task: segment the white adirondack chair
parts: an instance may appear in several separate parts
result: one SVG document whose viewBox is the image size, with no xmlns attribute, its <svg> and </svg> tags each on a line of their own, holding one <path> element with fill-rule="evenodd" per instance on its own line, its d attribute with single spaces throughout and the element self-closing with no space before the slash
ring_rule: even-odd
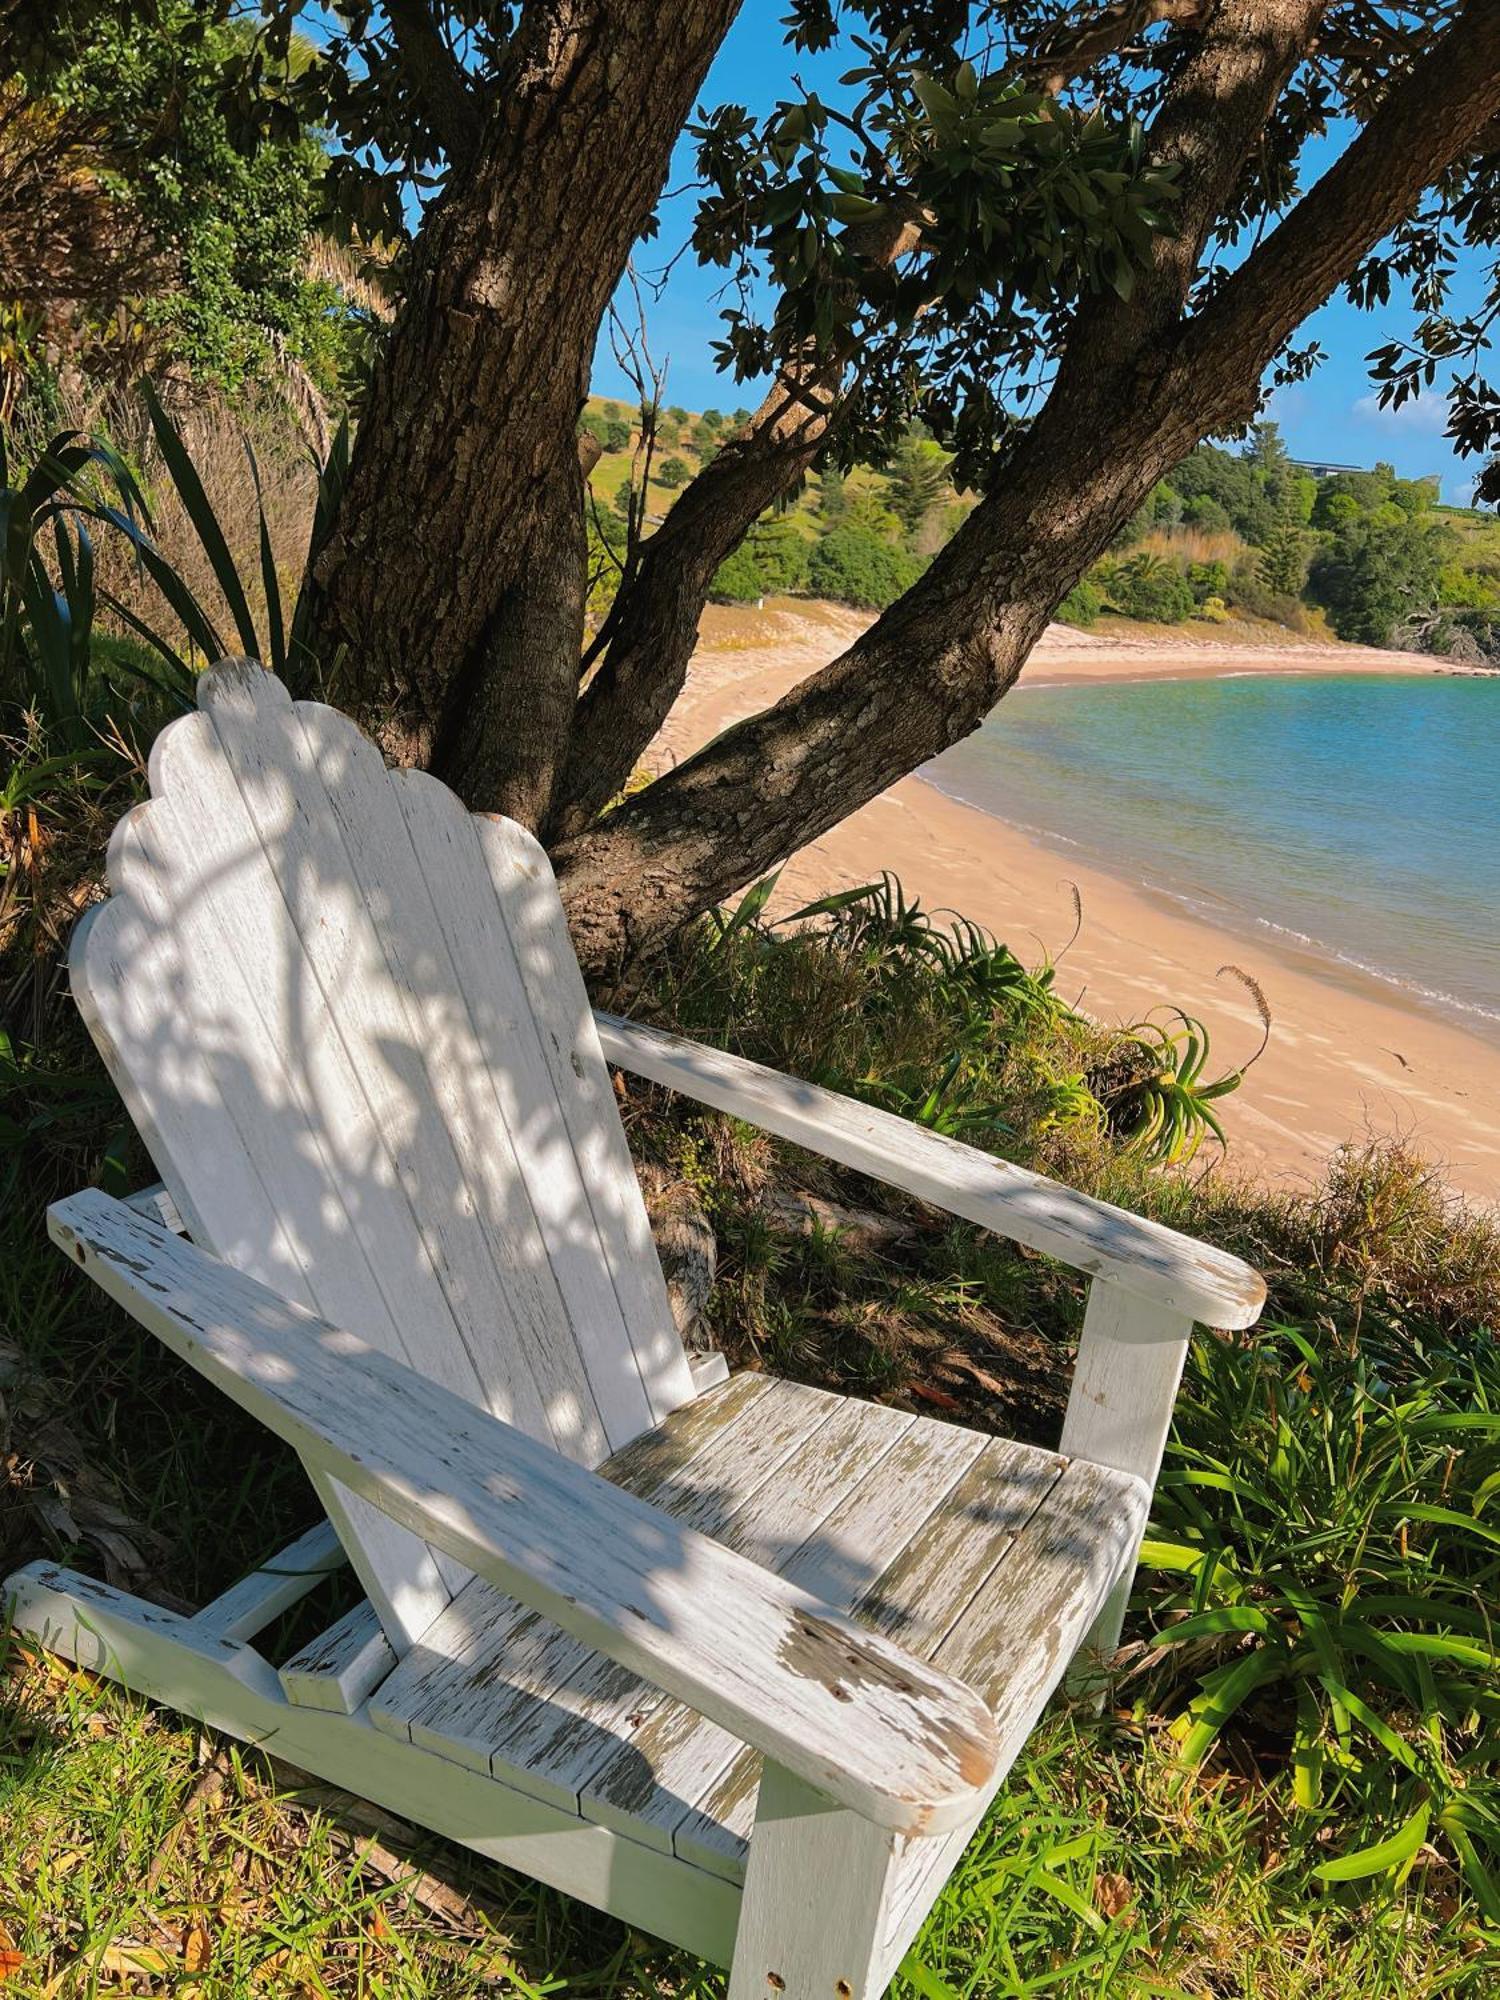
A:
<svg viewBox="0 0 1500 2000">
<path fill-rule="evenodd" d="M 192 1618 L 39 1562 L 8 1579 L 17 1625 L 64 1655 L 731 1969 L 731 2000 L 844 2000 L 881 1993 L 1044 1704 L 1081 1646 L 1114 1647 L 1193 1321 L 1240 1329 L 1256 1319 L 1263 1285 L 1242 1263 L 885 1114 L 700 1045 L 589 1011 L 545 854 L 517 825 L 468 812 L 431 777 L 391 771 L 349 721 L 321 704 L 297 704 L 253 662 L 226 662 L 202 677 L 199 713 L 165 729 L 151 758 L 152 799 L 122 819 L 109 850 L 110 898 L 79 924 L 70 961 L 75 995 L 165 1183 L 125 1204 L 89 1190 L 52 1208 L 51 1235 L 111 1296 L 300 1453 L 328 1520 Z M 724 1110 L 1086 1271 L 1093 1285 L 1059 1454 L 762 1377 L 692 1366 L 675 1333 L 605 1063 Z M 279 1669 L 250 1642 L 345 1557 L 367 1596 L 355 1611 Z"/>
</svg>

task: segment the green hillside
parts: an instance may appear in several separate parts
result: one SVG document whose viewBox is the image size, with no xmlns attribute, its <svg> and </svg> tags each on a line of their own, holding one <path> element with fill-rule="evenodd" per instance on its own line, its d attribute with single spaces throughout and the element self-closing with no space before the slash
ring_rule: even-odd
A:
<svg viewBox="0 0 1500 2000">
<path fill-rule="evenodd" d="M 1291 461 L 1275 424 L 1261 424 L 1237 452 L 1202 445 L 1151 496 L 1108 553 L 1065 599 L 1058 615 L 1067 623 L 1127 620 L 1132 628 L 1199 625 L 1264 632 L 1268 624 L 1303 638 L 1420 650 L 1476 664 L 1500 663 L 1500 522 L 1491 514 L 1439 505 L 1432 482 L 1400 479 L 1390 465 L 1315 479 Z M 810 473 L 785 506 L 765 516 L 720 570 L 713 595 L 719 603 L 751 604 L 771 595 L 799 593 L 878 611 L 909 587 L 975 503 L 951 483 L 948 457 L 930 437 L 915 429 L 886 467 Z M 750 416 L 749 410 L 659 411 L 648 476 L 638 413 L 622 400 L 592 396 L 579 424 L 602 448 L 589 476 L 594 612 L 606 611 L 626 545 L 631 505 L 645 535 L 661 524 L 678 495 Z"/>
<path fill-rule="evenodd" d="M 767 514 L 720 571 L 713 596 L 720 603 L 753 603 L 770 594 L 804 592 L 862 609 L 879 610 L 910 586 L 975 502 L 958 494 L 948 476 L 948 456 L 930 439 L 913 434 L 884 471 L 866 467 L 810 474 L 784 507 Z M 628 496 L 640 494 L 645 467 L 639 415 L 619 399 L 591 396 L 579 425 L 603 448 L 589 475 L 591 539 L 596 543 L 596 585 L 590 601 L 601 611 L 612 593 L 612 573 L 625 546 Z M 644 493 L 644 532 L 660 524 L 678 494 L 750 417 L 749 410 L 691 412 L 678 406 L 659 411 Z"/>
</svg>

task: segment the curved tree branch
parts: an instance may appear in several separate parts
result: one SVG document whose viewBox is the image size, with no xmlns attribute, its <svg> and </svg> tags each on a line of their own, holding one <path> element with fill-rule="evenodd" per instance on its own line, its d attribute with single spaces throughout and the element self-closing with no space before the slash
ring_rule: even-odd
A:
<svg viewBox="0 0 1500 2000">
<path fill-rule="evenodd" d="M 1024 72 L 1034 76 L 1049 93 L 1055 93 L 1102 58 L 1120 52 L 1136 42 L 1150 27 L 1163 23 L 1182 28 L 1200 27 L 1209 15 L 1214 0 L 1115 0 L 1115 4 L 1099 9 L 1091 9 L 1085 17 L 1059 23 L 1039 37 L 1020 64 Z"/>
<path fill-rule="evenodd" d="M 1500 6 L 1493 0 L 1469 0 L 1440 43 L 1390 90 L 1348 149 L 1195 317 L 1184 333 L 1184 352 L 1191 366 L 1198 355 L 1237 355 L 1245 368 L 1268 346 L 1272 354 L 1391 230 L 1413 213 L 1422 195 L 1448 167 L 1482 142 L 1500 112 Z"/>
<path fill-rule="evenodd" d="M 1205 237 L 1324 10 L 1310 0 L 1222 0 L 1174 83 L 1152 133 L 1155 150 L 1183 164 L 1178 236 L 1159 241 L 1149 277 L 1129 303 L 1103 299 L 1080 316 L 1049 402 L 1011 460 L 1005 481 L 980 505 L 917 585 L 845 653 L 764 713 L 741 724 L 559 850 L 556 860 L 574 935 L 586 964 L 599 969 L 656 943 L 686 918 L 774 864 L 978 725 L 1014 681 L 1054 606 L 1154 486 L 1202 436 L 1251 413 L 1262 373 L 1287 336 L 1500 112 L 1500 11 L 1491 0 L 1469 0 L 1457 22 L 1391 92 L 1367 132 L 1194 321 L 1181 316 Z"/>
<path fill-rule="evenodd" d="M 845 374 L 842 363 L 831 360 L 801 368 L 786 366 L 754 416 L 678 497 L 662 526 L 644 546 L 640 563 L 610 616 L 605 662 L 587 686 L 575 718 L 551 833 L 556 839 L 579 831 L 616 796 L 681 692 L 714 575 L 768 507 L 788 492 L 813 464 L 837 411 Z M 885 269 L 919 245 L 927 213 L 909 198 L 885 202 L 882 213 L 844 228 L 843 245 L 870 266 Z"/>
<path fill-rule="evenodd" d="M 620 789 L 681 692 L 714 575 L 760 516 L 807 470 L 817 453 L 837 399 L 838 369 L 832 366 L 799 380 L 788 370 L 741 433 L 724 446 L 675 501 L 661 527 L 644 544 L 639 567 L 616 609 L 605 659 L 580 699 L 558 796 L 561 808 L 553 830 L 561 835 L 587 825 Z"/>
</svg>

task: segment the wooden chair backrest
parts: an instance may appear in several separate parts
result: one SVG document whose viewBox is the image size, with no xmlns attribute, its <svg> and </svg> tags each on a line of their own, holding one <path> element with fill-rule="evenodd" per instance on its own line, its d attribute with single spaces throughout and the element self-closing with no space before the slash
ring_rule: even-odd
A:
<svg viewBox="0 0 1500 2000">
<path fill-rule="evenodd" d="M 592 1465 L 690 1398 L 692 1385 L 550 866 L 540 846 L 514 822 L 469 812 L 432 777 L 387 769 L 376 747 L 334 709 L 299 701 L 253 661 L 226 661 L 201 677 L 198 713 L 167 726 L 151 753 L 151 799 L 122 818 L 109 848 L 110 897 L 79 924 L 69 962 L 74 995 L 193 1239 L 223 1258 L 580 1462 Z M 395 1645 L 410 1645 L 464 1579 L 450 1561 L 336 1487 L 322 1494 Z"/>
</svg>

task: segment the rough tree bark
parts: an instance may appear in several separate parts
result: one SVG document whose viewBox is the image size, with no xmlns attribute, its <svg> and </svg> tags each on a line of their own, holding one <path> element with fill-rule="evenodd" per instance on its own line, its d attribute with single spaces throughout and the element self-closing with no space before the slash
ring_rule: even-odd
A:
<svg viewBox="0 0 1500 2000">
<path fill-rule="evenodd" d="M 479 104 L 478 133 L 418 235 L 408 293 L 374 380 L 337 519 L 309 580 L 309 640 L 337 689 L 399 761 L 429 764 L 474 803 L 502 809 L 535 827 L 546 821 L 575 703 L 583 632 L 583 486 L 573 437 L 601 319 L 664 182 L 672 148 L 740 0 L 677 0 L 668 8 L 621 0 L 536 0 L 526 7 L 490 105 Z"/>
<path fill-rule="evenodd" d="M 1500 5 L 1470 0 L 1449 32 L 1395 90 L 1335 166 L 1196 316 L 1184 310 L 1204 237 L 1285 79 L 1325 10 L 1311 0 L 1222 0 L 1180 73 L 1153 131 L 1154 149 L 1184 163 L 1177 233 L 1158 240 L 1152 270 L 1129 303 L 1103 297 L 1080 314 L 1047 405 L 1010 460 L 1003 485 L 980 505 L 921 580 L 840 658 L 559 849 L 555 856 L 576 944 L 585 965 L 599 971 L 657 943 L 688 917 L 770 867 L 977 726 L 1011 686 L 1056 604 L 1172 467 L 1203 437 L 1234 428 L 1252 415 L 1262 373 L 1288 336 L 1500 113 Z"/>
</svg>

